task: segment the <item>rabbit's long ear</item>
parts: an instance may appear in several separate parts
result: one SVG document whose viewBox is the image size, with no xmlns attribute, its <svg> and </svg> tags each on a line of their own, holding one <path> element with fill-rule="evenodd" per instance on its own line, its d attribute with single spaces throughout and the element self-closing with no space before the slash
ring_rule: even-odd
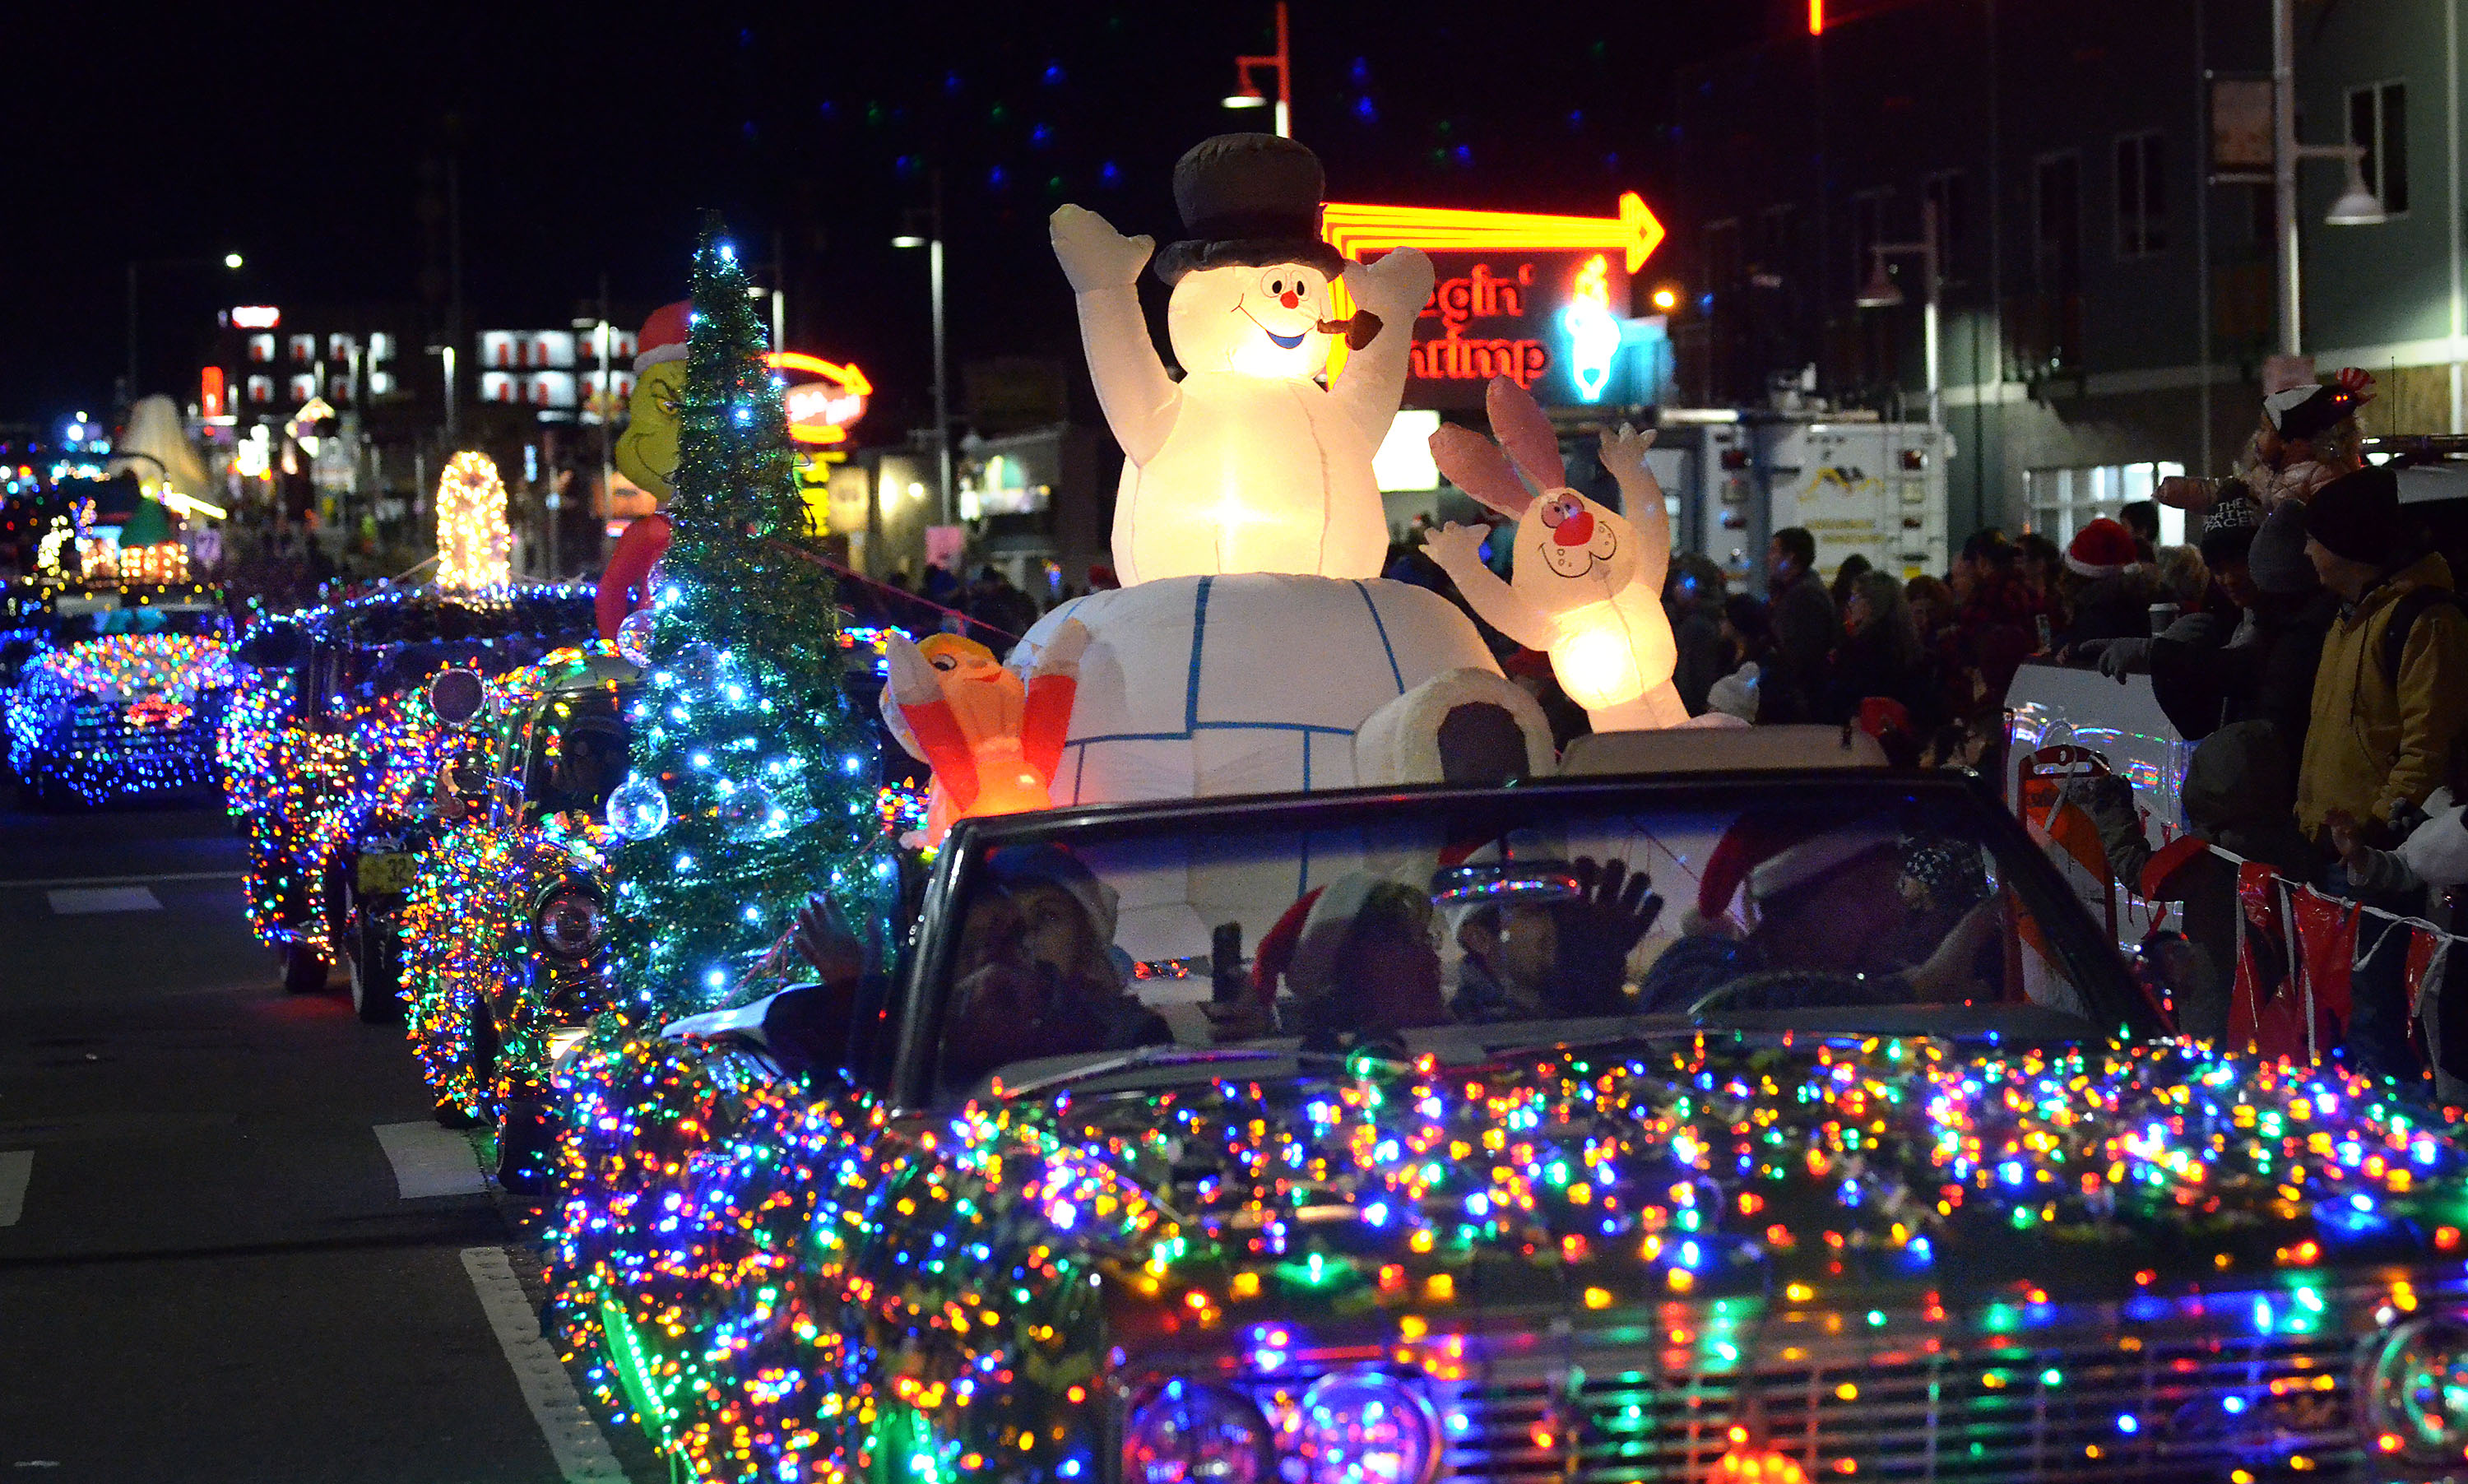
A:
<svg viewBox="0 0 2468 1484">
<path fill-rule="evenodd" d="M 1556 434 L 1546 415 L 1529 394 L 1506 377 L 1495 377 L 1487 386 L 1486 404 L 1495 435 L 1527 479 L 1542 489 L 1555 489 L 1566 486 L 1565 471 Z"/>
<path fill-rule="evenodd" d="M 1499 447 L 1469 427 L 1446 423 L 1429 435 L 1428 444 L 1436 466 L 1453 483 L 1484 506 L 1512 519 L 1520 517 L 1535 496 L 1520 480 Z"/>
</svg>

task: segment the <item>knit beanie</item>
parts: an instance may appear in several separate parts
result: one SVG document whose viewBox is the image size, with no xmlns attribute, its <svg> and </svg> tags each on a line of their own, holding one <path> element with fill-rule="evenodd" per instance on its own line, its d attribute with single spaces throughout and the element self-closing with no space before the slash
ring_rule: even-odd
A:
<svg viewBox="0 0 2468 1484">
<path fill-rule="evenodd" d="M 2258 503 L 2244 495 L 2231 495 L 2215 502 L 2205 520 L 2198 542 L 2205 562 L 2209 566 L 2246 561 L 2252 539 L 2264 519 Z"/>
<path fill-rule="evenodd" d="M 2380 568 L 2396 553 L 2400 535 L 2396 474 L 2387 467 L 2369 466 L 2339 477 L 2318 491 L 2305 511 L 2306 536 L 2339 557 Z"/>
</svg>

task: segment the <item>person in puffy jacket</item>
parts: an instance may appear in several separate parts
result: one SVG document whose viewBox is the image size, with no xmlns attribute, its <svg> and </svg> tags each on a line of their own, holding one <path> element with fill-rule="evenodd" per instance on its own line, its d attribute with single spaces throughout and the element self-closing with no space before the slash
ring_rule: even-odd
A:
<svg viewBox="0 0 2468 1484">
<path fill-rule="evenodd" d="M 2215 1039 L 2227 1030 L 2237 930 L 2236 866 L 2206 848 L 2213 845 L 2246 859 L 2262 861 L 2297 881 L 2311 877 L 2312 851 L 2293 824 L 2294 769 L 2284 744 L 2270 722 L 2249 720 L 2220 727 L 2194 749 L 2181 794 L 2189 833 L 2158 851 L 2150 848 L 2129 781 L 2114 774 L 2092 781 L 2084 806 L 2098 828 L 2111 870 L 2128 889 L 2147 901 L 2182 903 L 2184 935 L 2193 948 L 2194 970 L 2176 990 L 2178 1029 L 2186 1035 Z"/>
</svg>

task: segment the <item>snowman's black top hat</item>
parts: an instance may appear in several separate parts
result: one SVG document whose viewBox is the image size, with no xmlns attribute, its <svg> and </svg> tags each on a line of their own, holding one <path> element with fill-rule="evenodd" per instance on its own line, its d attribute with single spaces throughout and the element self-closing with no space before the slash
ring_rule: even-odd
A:
<svg viewBox="0 0 2468 1484">
<path fill-rule="evenodd" d="M 1341 273 L 1347 260 L 1318 236 L 1325 177 L 1316 156 L 1305 146 L 1272 134 L 1239 133 L 1210 137 L 1187 151 L 1174 170 L 1173 190 L 1188 239 L 1169 243 L 1154 259 L 1154 272 L 1169 285 L 1195 269 L 1297 263 L 1316 268 L 1332 279 Z"/>
</svg>

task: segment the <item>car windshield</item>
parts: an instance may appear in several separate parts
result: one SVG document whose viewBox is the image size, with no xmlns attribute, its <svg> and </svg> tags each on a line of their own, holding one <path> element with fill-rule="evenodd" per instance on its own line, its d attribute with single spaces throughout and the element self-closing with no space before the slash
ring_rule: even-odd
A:
<svg viewBox="0 0 2468 1484">
<path fill-rule="evenodd" d="M 551 696 L 542 703 L 532 724 L 525 776 L 526 813 L 532 818 L 571 811 L 599 815 L 610 794 L 628 776 L 628 741 L 619 693 L 606 686 Z"/>
<path fill-rule="evenodd" d="M 1294 810 L 1237 812 L 1204 823 L 1108 822 L 990 851 L 965 873 L 942 983 L 938 1081 L 949 1091 L 1020 1062 L 1173 1047 L 1202 1051 L 1395 1043 L 1410 1050 L 1472 1040 L 1494 1046 L 1572 1036 L 1577 1021 L 1844 1026 L 1914 1031 L 2114 1026 L 2114 983 L 2081 983 L 2022 904 L 2049 908 L 2021 879 L 2029 845 L 1961 787 L 1861 785 L 1813 788 L 1722 787 L 1391 796 L 1299 825 Z"/>
</svg>

